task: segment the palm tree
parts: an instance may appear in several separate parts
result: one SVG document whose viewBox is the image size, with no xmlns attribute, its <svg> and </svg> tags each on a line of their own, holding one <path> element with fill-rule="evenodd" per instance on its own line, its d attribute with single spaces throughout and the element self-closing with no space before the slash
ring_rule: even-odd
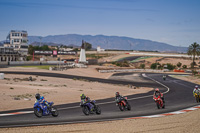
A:
<svg viewBox="0 0 200 133">
<path fill-rule="evenodd" d="M 193 57 L 193 65 L 192 66 L 196 65 L 195 64 L 194 59 L 195 61 L 195 56 L 199 56 L 200 54 L 200 45 L 195 42 L 189 46 L 187 53 L 188 55 L 192 55 Z"/>
</svg>

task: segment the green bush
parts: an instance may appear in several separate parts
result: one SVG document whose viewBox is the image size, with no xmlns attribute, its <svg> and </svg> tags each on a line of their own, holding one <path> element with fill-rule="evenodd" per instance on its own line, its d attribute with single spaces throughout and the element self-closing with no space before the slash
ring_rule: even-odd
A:
<svg viewBox="0 0 200 133">
<path fill-rule="evenodd" d="M 183 65 L 182 68 L 186 69 L 187 67 L 187 65 Z"/>
<path fill-rule="evenodd" d="M 177 64 L 177 67 L 181 67 L 182 65 L 181 61 L 180 63 L 179 61 Z"/>
<path fill-rule="evenodd" d="M 161 67 L 160 63 L 155 63 L 151 64 L 151 69 L 161 69 Z"/>
<path fill-rule="evenodd" d="M 144 69 L 145 68 L 145 64 L 140 64 L 140 68 Z"/>
<path fill-rule="evenodd" d="M 167 64 L 167 69 L 172 70 L 176 68 L 176 66 L 172 64 L 168 63 Z"/>
<path fill-rule="evenodd" d="M 28 61 L 32 60 L 32 56 L 27 56 L 26 59 Z"/>
</svg>

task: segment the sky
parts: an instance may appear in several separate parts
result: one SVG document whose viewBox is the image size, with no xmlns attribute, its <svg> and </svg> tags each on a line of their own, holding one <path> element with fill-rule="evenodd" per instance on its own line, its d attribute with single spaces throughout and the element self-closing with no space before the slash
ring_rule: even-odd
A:
<svg viewBox="0 0 200 133">
<path fill-rule="evenodd" d="M 167 43 L 176 46 L 182 46 L 186 47 L 195 42 L 200 43 L 200 0 L 0 0 L 0 41 L 5 40 L 10 30 L 26 30 L 29 36 L 38 36 L 59 35 L 70 34 L 93 35 L 123 36 L 140 39 L 144 39 Z"/>
</svg>

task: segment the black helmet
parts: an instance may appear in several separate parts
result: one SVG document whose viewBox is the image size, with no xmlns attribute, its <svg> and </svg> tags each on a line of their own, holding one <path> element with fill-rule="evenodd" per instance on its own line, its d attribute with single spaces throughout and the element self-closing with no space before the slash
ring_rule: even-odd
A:
<svg viewBox="0 0 200 133">
<path fill-rule="evenodd" d="M 40 94 L 38 92 L 35 96 L 35 97 L 38 101 L 40 98 Z"/>
<path fill-rule="evenodd" d="M 115 95 L 118 96 L 119 96 L 119 92 L 116 92 Z"/>
</svg>

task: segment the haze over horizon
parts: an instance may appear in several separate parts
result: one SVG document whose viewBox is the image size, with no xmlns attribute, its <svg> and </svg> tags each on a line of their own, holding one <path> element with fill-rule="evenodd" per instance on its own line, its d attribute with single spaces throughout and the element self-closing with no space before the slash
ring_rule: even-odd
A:
<svg viewBox="0 0 200 133">
<path fill-rule="evenodd" d="M 124 36 L 133 38 L 144 39 L 165 43 L 176 46 L 182 46 L 186 47 L 195 42 L 200 43 L 200 19 L 199 15 L 200 9 L 200 0 L 125 0 L 56 0 L 42 0 L 44 1 L 36 0 L 33 1 L 29 0 L 0 0 L 0 16 L 2 21 L 0 21 L 0 41 L 5 40 L 10 30 L 26 30 L 29 36 L 40 36 L 57 35 L 70 34 L 95 35 Z"/>
</svg>

